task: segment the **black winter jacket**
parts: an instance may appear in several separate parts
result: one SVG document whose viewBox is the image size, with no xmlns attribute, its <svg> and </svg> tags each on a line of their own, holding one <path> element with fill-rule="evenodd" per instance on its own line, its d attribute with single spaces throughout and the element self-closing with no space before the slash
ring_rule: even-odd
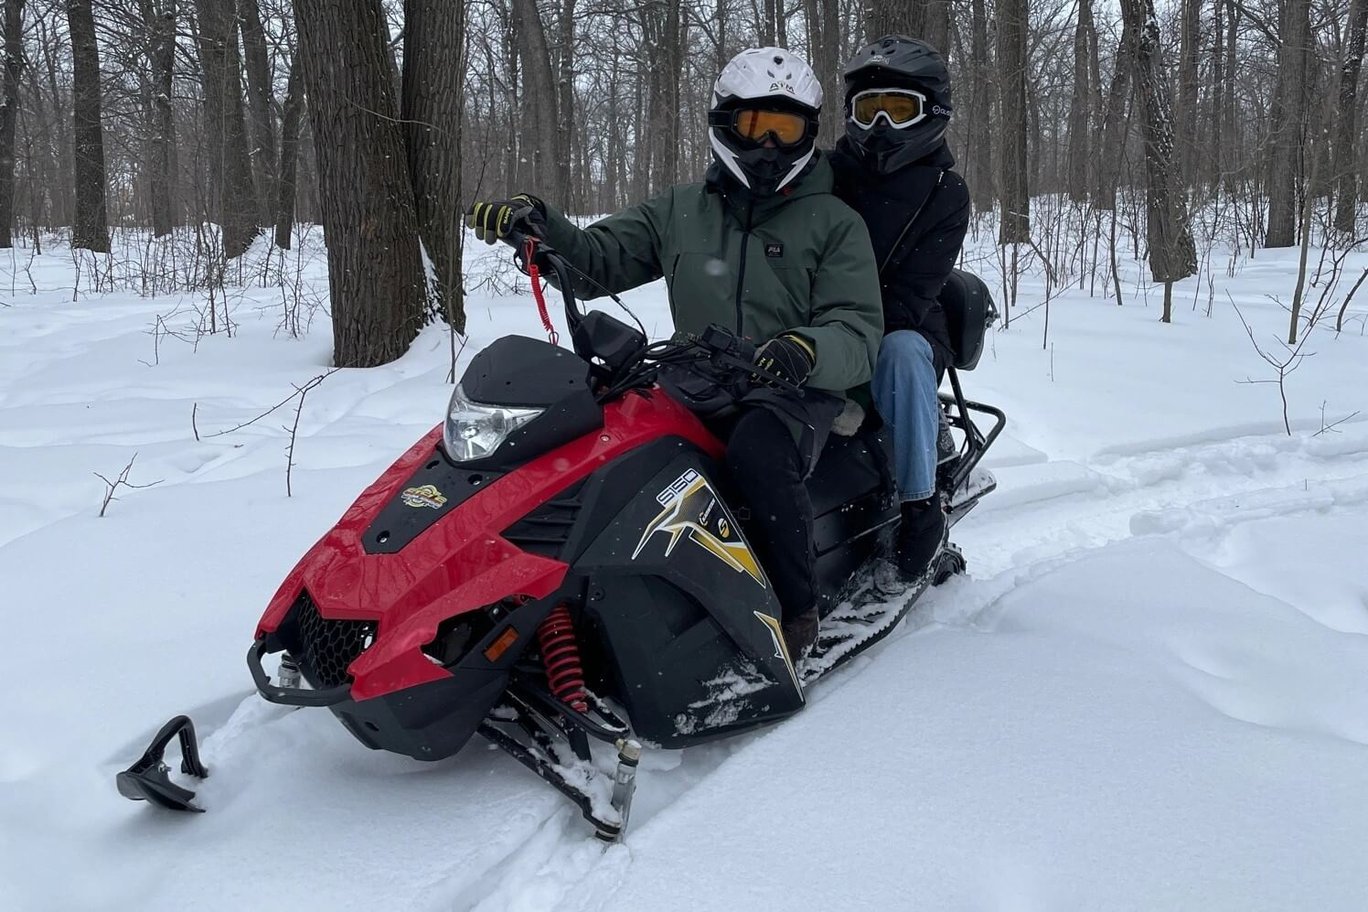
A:
<svg viewBox="0 0 1368 912">
<path fill-rule="evenodd" d="M 963 178 L 953 170 L 954 159 L 946 145 L 917 162 L 886 175 L 875 174 L 862 165 L 847 139 L 842 137 L 829 158 L 836 174 L 835 194 L 864 217 L 878 264 L 886 331 L 918 330 L 931 341 L 938 371 L 954 360 L 945 315 L 937 299 L 960 253 L 971 213 L 969 192 Z"/>
</svg>

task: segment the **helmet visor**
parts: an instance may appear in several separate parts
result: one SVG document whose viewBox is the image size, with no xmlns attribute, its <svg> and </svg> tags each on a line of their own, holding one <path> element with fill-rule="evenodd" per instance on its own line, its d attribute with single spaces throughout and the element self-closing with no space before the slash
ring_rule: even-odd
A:
<svg viewBox="0 0 1368 912">
<path fill-rule="evenodd" d="M 767 136 L 772 136 L 776 144 L 782 146 L 794 146 L 802 142 L 807 135 L 809 122 L 807 118 L 795 112 L 752 108 L 740 108 L 732 112 L 731 129 L 741 139 L 758 144 L 762 143 Z"/>
<path fill-rule="evenodd" d="M 881 116 L 893 129 L 901 129 L 912 126 L 925 118 L 927 113 L 925 96 L 919 91 L 908 89 L 875 89 L 863 90 L 850 98 L 850 119 L 862 129 L 870 129 Z"/>
</svg>

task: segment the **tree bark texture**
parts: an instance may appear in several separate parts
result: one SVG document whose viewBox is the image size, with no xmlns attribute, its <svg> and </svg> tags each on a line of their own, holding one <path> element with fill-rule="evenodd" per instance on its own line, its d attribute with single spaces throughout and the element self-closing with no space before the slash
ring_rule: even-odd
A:
<svg viewBox="0 0 1368 912">
<path fill-rule="evenodd" d="M 1096 33 L 1093 21 L 1090 0 L 1078 0 L 1078 6 L 1074 40 L 1074 88 L 1069 110 L 1068 181 L 1068 195 L 1077 202 L 1086 199 L 1089 189 L 1089 157 L 1092 145 L 1091 135 L 1093 115 L 1092 104 L 1094 92 L 1090 79 L 1092 72 L 1089 61 L 1097 56 Z"/>
<path fill-rule="evenodd" d="M 535 0 L 513 0 L 513 33 L 522 67 L 522 114 L 518 128 L 522 147 L 519 162 L 518 190 L 532 192 L 564 209 L 569 188 L 564 183 L 568 156 L 560 141 L 556 90 L 544 27 Z"/>
<path fill-rule="evenodd" d="M 272 113 L 273 91 L 266 39 L 257 0 L 238 0 L 238 23 L 241 33 L 247 83 L 247 96 L 251 127 L 250 161 L 259 202 L 259 224 L 272 224 L 275 193 L 277 158 L 275 131 Z"/>
<path fill-rule="evenodd" d="M 1307 87 L 1309 66 L 1309 18 L 1310 0 L 1283 0 L 1280 21 L 1281 46 L 1278 53 L 1278 74 L 1270 119 L 1268 181 L 1269 214 L 1265 237 L 1265 247 L 1292 247 L 1296 242 L 1299 194 L 1303 187 L 1306 166 L 1305 151 L 1308 99 Z"/>
<path fill-rule="evenodd" d="M 171 233 L 179 215 L 175 202 L 176 168 L 175 124 L 172 103 L 177 11 L 175 0 L 139 0 L 139 7 L 147 40 L 147 56 L 151 92 L 148 116 L 147 164 L 151 217 L 154 236 L 161 237 Z"/>
<path fill-rule="evenodd" d="M 1100 155 L 1094 158 L 1096 187 L 1093 196 L 1096 207 L 1109 211 L 1115 208 L 1127 114 L 1131 96 L 1130 82 L 1134 61 L 1135 31 L 1128 19 L 1123 22 L 1123 30 L 1117 52 L 1114 72 L 1109 86 L 1102 127 L 1102 142 Z"/>
<path fill-rule="evenodd" d="M 205 150 L 210 178 L 210 217 L 216 219 L 221 227 L 224 253 L 228 259 L 242 255 L 258 233 L 258 201 L 253 182 L 246 131 L 235 11 L 231 0 L 196 0 L 199 25 L 199 48 L 204 96 Z"/>
<path fill-rule="evenodd" d="M 1147 182 L 1147 235 L 1151 273 L 1155 281 L 1169 283 L 1195 274 L 1196 254 L 1179 177 L 1174 168 L 1174 140 L 1169 90 L 1160 59 L 1160 35 L 1152 0 L 1122 0 L 1122 13 L 1135 37 L 1134 73 L 1137 92 L 1144 106 L 1144 140 Z"/>
<path fill-rule="evenodd" d="M 1340 73 L 1333 170 L 1336 185 L 1334 223 L 1336 229 L 1347 234 L 1354 233 L 1358 197 L 1357 138 L 1357 86 L 1365 49 L 1365 27 L 1368 23 L 1368 0 L 1353 0 L 1350 13 L 1349 31 Z"/>
<path fill-rule="evenodd" d="M 972 34 L 970 71 L 971 75 L 968 137 L 969 155 L 966 165 L 966 174 L 974 209 L 981 212 L 992 209 L 996 183 L 993 165 L 992 121 L 993 95 L 993 71 L 988 33 L 985 0 L 972 0 L 971 23 Z"/>
<path fill-rule="evenodd" d="M 386 113 L 397 110 L 380 0 L 295 0 L 301 60 L 319 172 L 320 202 L 328 248 L 329 285 L 334 336 L 334 364 L 339 367 L 371 367 L 391 361 L 405 353 L 420 327 L 425 305 L 425 287 L 412 188 L 407 169 L 402 126 Z"/>
<path fill-rule="evenodd" d="M 303 90 L 300 58 L 297 51 L 292 59 L 282 114 L 280 152 L 274 214 L 275 236 L 274 240 L 277 247 L 288 250 L 291 246 L 295 211 L 301 111 L 303 104 Z"/>
<path fill-rule="evenodd" d="M 1030 242 L 1030 203 L 1028 182 L 1027 133 L 1028 102 L 1026 88 L 1027 42 L 1026 37 L 1028 14 L 1027 0 L 1000 0 L 998 7 L 998 32 L 999 126 L 1001 161 L 1000 197 L 1002 214 L 1000 221 L 999 244 Z"/>
<path fill-rule="evenodd" d="M 413 186 L 419 232 L 432 267 L 436 302 L 450 325 L 460 333 L 465 327 L 462 293 L 460 214 L 464 208 L 461 199 L 461 118 L 464 93 L 463 64 L 463 0 L 406 0 L 401 111 L 406 134 L 409 172 Z"/>
<path fill-rule="evenodd" d="M 19 101 L 19 79 L 23 53 L 22 38 L 23 0 L 4 0 L 4 37 L 3 95 L 0 95 L 0 248 L 12 248 L 11 230 L 15 220 L 15 143 Z"/>
<path fill-rule="evenodd" d="M 949 62 L 950 54 L 949 26 L 951 13 L 949 0 L 864 0 L 866 41 L 872 41 L 885 35 L 894 33 L 908 35 L 922 40 L 931 45 Z"/>
<path fill-rule="evenodd" d="M 75 216 L 72 232 L 72 247 L 107 253 L 110 248 L 107 213 L 101 103 L 101 89 L 98 48 L 90 0 L 68 0 L 67 11 L 73 58 L 74 157 L 75 182 Z"/>
<path fill-rule="evenodd" d="M 1200 4 L 1203 0 L 1182 0 L 1180 11 L 1180 38 L 1178 80 L 1178 108 L 1174 121 L 1176 143 L 1175 163 L 1178 167 L 1178 186 L 1182 188 L 1195 186 L 1198 180 L 1197 167 L 1197 129 L 1199 121 L 1199 105 Z"/>
</svg>

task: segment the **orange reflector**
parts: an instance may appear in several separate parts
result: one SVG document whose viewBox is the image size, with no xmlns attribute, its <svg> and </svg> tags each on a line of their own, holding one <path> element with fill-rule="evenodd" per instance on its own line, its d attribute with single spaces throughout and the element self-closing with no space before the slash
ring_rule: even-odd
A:
<svg viewBox="0 0 1368 912">
<path fill-rule="evenodd" d="M 502 633 L 484 651 L 485 658 L 492 663 L 498 661 L 501 657 L 518 639 L 519 635 L 516 629 L 510 626 Z"/>
</svg>

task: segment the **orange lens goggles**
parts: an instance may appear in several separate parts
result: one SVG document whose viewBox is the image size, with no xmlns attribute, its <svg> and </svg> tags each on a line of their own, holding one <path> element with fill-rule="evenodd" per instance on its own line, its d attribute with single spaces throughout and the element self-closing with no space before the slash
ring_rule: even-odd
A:
<svg viewBox="0 0 1368 912">
<path fill-rule="evenodd" d="M 875 89 L 858 93 L 851 98 L 851 118 L 860 128 L 870 129 L 881 114 L 893 128 L 904 128 L 920 121 L 925 115 L 925 98 L 921 93 L 910 90 Z"/>
<path fill-rule="evenodd" d="M 736 134 L 744 139 L 760 142 L 768 135 L 772 134 L 776 142 L 781 145 L 795 145 L 803 140 L 808 131 L 808 120 L 801 115 L 793 112 L 758 109 L 741 109 L 734 112 L 732 123 L 732 128 Z"/>
</svg>

